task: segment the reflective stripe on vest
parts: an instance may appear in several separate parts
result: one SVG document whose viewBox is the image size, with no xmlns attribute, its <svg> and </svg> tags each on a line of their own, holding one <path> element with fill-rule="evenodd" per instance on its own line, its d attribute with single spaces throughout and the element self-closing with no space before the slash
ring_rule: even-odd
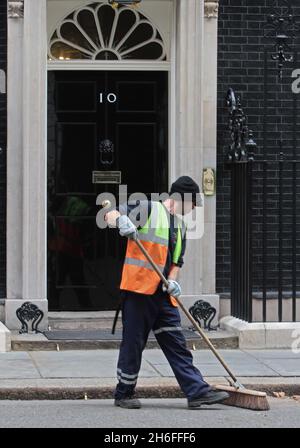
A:
<svg viewBox="0 0 300 448">
<path fill-rule="evenodd" d="M 150 295 L 154 294 L 160 282 L 160 278 L 133 240 L 128 240 L 120 287 L 122 289 Z M 164 207 L 160 202 L 152 202 L 151 212 L 145 225 L 139 231 L 139 238 L 142 244 L 153 260 L 158 266 L 161 272 L 163 272 L 166 264 L 169 245 L 169 221 L 167 212 Z M 177 238 L 172 260 L 176 264 L 182 251 L 182 239 L 181 222 L 174 217 L 174 221 L 178 226 Z M 175 302 L 171 300 L 172 304 L 176 306 Z"/>
<path fill-rule="evenodd" d="M 180 257 L 182 250 L 182 230 L 181 228 L 182 224 L 180 220 L 179 221 L 175 215 L 174 220 L 174 225 L 178 224 L 177 225 L 178 228 L 177 237 L 175 248 L 172 259 L 173 263 L 177 263 Z"/>
<path fill-rule="evenodd" d="M 140 260 L 132 258 L 127 258 L 126 256 L 125 261 L 125 263 L 131 265 L 140 266 L 149 269 L 153 270 L 152 266 L 149 262 L 142 260 Z M 164 266 L 161 266 L 157 265 L 157 266 L 162 273 L 164 269 Z"/>
</svg>

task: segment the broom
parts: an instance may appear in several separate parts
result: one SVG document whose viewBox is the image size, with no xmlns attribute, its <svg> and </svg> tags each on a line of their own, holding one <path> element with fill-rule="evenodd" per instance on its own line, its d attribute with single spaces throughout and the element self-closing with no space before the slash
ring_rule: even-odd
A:
<svg viewBox="0 0 300 448">
<path fill-rule="evenodd" d="M 223 401 L 221 404 L 254 410 L 265 411 L 270 409 L 266 393 L 247 389 L 243 385 L 239 383 L 237 379 L 228 366 L 225 361 L 217 351 L 198 323 L 195 320 L 179 299 L 172 296 L 172 297 L 178 304 L 181 309 L 197 330 L 200 335 L 228 373 L 232 380 L 231 382 L 228 378 L 229 386 L 223 385 L 216 385 L 215 389 L 226 391 L 230 397 Z M 135 242 L 160 278 L 165 286 L 168 287 L 168 282 L 144 247 L 137 238 Z M 110 207 L 110 201 L 106 200 L 101 204 L 105 208 Z"/>
<path fill-rule="evenodd" d="M 265 411 L 270 409 L 266 393 L 247 389 L 243 385 L 239 383 L 237 379 L 216 349 L 210 340 L 206 335 L 200 326 L 195 320 L 179 299 L 172 296 L 172 297 L 178 304 L 181 309 L 197 330 L 208 346 L 217 358 L 233 380 L 233 382 L 229 381 L 230 386 L 222 385 L 216 385 L 215 389 L 226 391 L 230 396 L 222 402 L 223 404 L 254 410 Z M 135 241 L 139 248 L 157 273 L 166 287 L 168 286 L 168 282 L 151 257 L 147 252 L 139 240 L 135 240 Z"/>
</svg>

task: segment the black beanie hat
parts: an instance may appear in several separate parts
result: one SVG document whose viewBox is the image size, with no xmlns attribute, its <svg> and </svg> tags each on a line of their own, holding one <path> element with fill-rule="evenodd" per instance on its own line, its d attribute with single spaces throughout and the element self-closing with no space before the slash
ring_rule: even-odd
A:
<svg viewBox="0 0 300 448">
<path fill-rule="evenodd" d="M 171 186 L 170 195 L 174 193 L 178 193 L 181 194 L 183 199 L 184 199 L 184 193 L 188 193 L 192 194 L 192 199 L 195 206 L 200 206 L 202 205 L 201 196 L 196 193 L 200 193 L 200 190 L 198 185 L 191 177 L 187 176 L 180 176 Z"/>
</svg>

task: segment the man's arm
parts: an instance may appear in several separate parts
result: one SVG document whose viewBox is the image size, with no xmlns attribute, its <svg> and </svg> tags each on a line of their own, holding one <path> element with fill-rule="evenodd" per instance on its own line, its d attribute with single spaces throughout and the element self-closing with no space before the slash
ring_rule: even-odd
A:
<svg viewBox="0 0 300 448">
<path fill-rule="evenodd" d="M 182 244 L 182 248 L 180 256 L 176 264 L 174 263 L 172 264 L 169 272 L 168 279 L 177 280 L 180 270 L 182 267 L 184 263 L 183 259 L 186 249 L 186 229 L 184 228 Z"/>
<path fill-rule="evenodd" d="M 178 276 L 179 276 L 180 268 L 179 266 L 172 264 L 169 272 L 168 279 L 169 280 L 177 280 Z"/>
<path fill-rule="evenodd" d="M 174 263 L 172 263 L 171 268 L 170 268 L 167 280 L 172 280 L 177 281 L 178 279 L 180 270 L 184 263 L 183 261 L 183 257 L 185 253 L 186 247 L 186 229 L 187 228 L 183 227 L 184 229 L 183 233 L 182 248 L 181 254 L 176 264 Z"/>
<path fill-rule="evenodd" d="M 105 215 L 105 220 L 109 226 L 113 227 L 117 227 L 117 219 L 122 215 L 128 215 L 135 226 L 140 227 L 144 225 L 150 214 L 151 210 L 151 201 L 141 201 L 137 200 L 137 201 L 133 200 L 126 203 L 121 204 L 117 209 L 109 211 Z"/>
</svg>

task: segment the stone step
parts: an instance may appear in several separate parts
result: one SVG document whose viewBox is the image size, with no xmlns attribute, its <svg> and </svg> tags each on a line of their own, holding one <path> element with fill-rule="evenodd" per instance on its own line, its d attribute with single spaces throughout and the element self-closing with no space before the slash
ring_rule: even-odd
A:
<svg viewBox="0 0 300 448">
<path fill-rule="evenodd" d="M 48 317 L 48 325 L 50 330 L 88 330 L 111 329 L 115 315 L 115 311 L 98 311 L 96 312 L 49 312 Z M 121 313 L 117 323 L 117 328 L 121 328 Z"/>
<path fill-rule="evenodd" d="M 16 332 L 11 332 L 11 349 L 14 351 L 41 351 L 80 350 L 89 350 L 118 349 L 121 341 L 119 336 L 112 336 L 110 339 L 107 333 L 105 339 L 89 340 L 68 339 L 64 339 L 48 340 L 44 334 L 20 334 Z M 238 338 L 232 333 L 222 330 L 207 332 L 207 334 L 216 348 L 221 349 L 233 349 L 238 348 Z M 199 349 L 208 349 L 205 341 L 196 335 L 188 338 L 187 339 L 187 344 L 190 350 Z M 159 348 L 156 339 L 149 339 L 146 348 L 147 349 Z"/>
</svg>

